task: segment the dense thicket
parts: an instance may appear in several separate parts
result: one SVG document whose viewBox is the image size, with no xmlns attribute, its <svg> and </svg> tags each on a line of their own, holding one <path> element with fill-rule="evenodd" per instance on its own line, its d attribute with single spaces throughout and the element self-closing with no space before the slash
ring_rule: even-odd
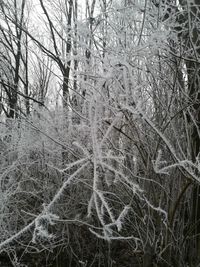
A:
<svg viewBox="0 0 200 267">
<path fill-rule="evenodd" d="M 84 1 L 44 0 L 5 0 L 0 2 L 0 154 L 0 264 L 9 263 L 13 266 L 118 266 L 122 267 L 135 266 L 198 266 L 200 262 L 200 199 L 199 195 L 200 169 L 200 107 L 199 81 L 200 75 L 199 61 L 200 57 L 200 5 L 198 0 L 88 0 Z"/>
</svg>

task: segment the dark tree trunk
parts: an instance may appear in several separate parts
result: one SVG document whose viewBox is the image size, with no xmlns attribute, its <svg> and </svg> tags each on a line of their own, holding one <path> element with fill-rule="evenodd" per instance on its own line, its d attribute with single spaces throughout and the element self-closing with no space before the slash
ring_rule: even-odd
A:
<svg viewBox="0 0 200 267">
<path fill-rule="evenodd" d="M 187 35 L 183 36 L 184 43 L 188 45 L 188 51 L 192 51 L 187 56 L 186 64 L 188 83 L 188 91 L 190 110 L 189 118 L 188 122 L 191 127 L 191 154 L 193 162 L 196 162 L 196 158 L 200 151 L 200 88 L 200 64 L 197 62 L 200 57 L 200 30 L 197 25 L 197 20 L 200 20 L 200 2 L 194 0 L 194 3 L 186 4 L 182 3 L 183 10 L 187 10 L 188 17 L 187 18 L 188 22 L 187 23 L 188 28 L 187 31 Z M 191 222 L 190 226 L 192 230 L 191 234 L 194 238 L 192 239 L 188 248 L 188 252 L 190 260 L 190 264 L 198 264 L 200 261 L 200 186 L 195 180 L 194 182 L 192 191 L 191 204 Z"/>
</svg>

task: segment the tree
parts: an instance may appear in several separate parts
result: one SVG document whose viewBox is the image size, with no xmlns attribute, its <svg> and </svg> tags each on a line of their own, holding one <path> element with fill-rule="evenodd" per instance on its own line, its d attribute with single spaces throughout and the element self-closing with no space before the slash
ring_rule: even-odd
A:
<svg viewBox="0 0 200 267">
<path fill-rule="evenodd" d="M 2 42 L 6 57 L 2 66 L 2 71 L 7 79 L 7 69 L 13 69 L 13 59 L 8 58 L 12 52 L 8 48 L 9 40 L 15 36 L 14 29 L 17 33 L 21 32 L 25 45 L 20 57 L 20 67 L 25 66 L 24 76 L 19 74 L 16 106 L 20 106 L 20 96 L 24 87 L 25 99 L 37 102 L 41 107 L 46 103 L 49 109 L 38 108 L 35 114 L 27 102 L 25 107 L 28 117 L 15 118 L 8 137 L 7 133 L 8 129 L 3 127 L 0 133 L 4 157 L 0 161 L 2 199 L 0 207 L 2 211 L 0 252 L 10 253 L 10 247 L 15 253 L 9 257 L 16 263 L 18 259 L 27 264 L 24 247 L 30 256 L 32 252 L 53 251 L 60 266 L 66 266 L 66 262 L 72 262 L 71 266 L 89 265 L 94 266 L 113 266 L 114 260 L 120 266 L 197 266 L 200 261 L 198 257 L 199 245 L 199 138 L 199 44 L 198 29 L 200 9 L 197 1 L 113 1 L 86 1 L 84 18 L 82 19 L 79 9 L 80 1 L 39 1 L 40 7 L 37 14 L 40 19 L 40 32 L 24 25 L 10 13 L 4 13 L 12 32 L 7 36 L 7 31 L 2 31 Z M 52 85 L 55 89 L 58 82 L 63 95 L 58 99 L 58 107 L 45 101 L 46 93 Z M 10 91 L 5 87 L 1 97 L 9 97 Z M 45 256 L 40 254 L 40 266 Z M 54 255 L 51 255 L 49 261 L 53 261 Z"/>
<path fill-rule="evenodd" d="M 18 95 L 20 79 L 20 70 L 22 59 L 22 37 L 23 39 L 22 31 L 22 27 L 24 24 L 25 1 L 24 0 L 19 3 L 16 0 L 9 4 L 6 4 L 2 2 L 0 6 L 1 10 L 2 18 L 5 23 L 5 27 L 1 26 L 1 32 L 2 38 L 1 36 L 2 53 L 7 53 L 3 55 L 3 64 L 7 65 L 12 75 L 13 76 L 9 77 L 4 72 L 4 66 L 2 66 L 1 83 L 2 87 L 3 87 L 8 98 L 8 111 L 4 110 L 9 118 L 14 118 L 18 113 Z M 7 14 L 11 14 L 15 22 L 14 25 L 9 22 L 7 18 Z M 20 81 L 23 81 L 22 77 Z M 17 26 L 19 23 L 20 27 Z"/>
</svg>

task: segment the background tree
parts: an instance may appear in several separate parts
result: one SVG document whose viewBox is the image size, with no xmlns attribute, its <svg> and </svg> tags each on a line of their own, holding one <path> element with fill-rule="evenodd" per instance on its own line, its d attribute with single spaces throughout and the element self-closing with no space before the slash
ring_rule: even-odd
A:
<svg viewBox="0 0 200 267">
<path fill-rule="evenodd" d="M 2 57 L 2 61 L 3 65 L 7 66 L 8 70 L 10 74 L 4 72 L 4 67 L 2 67 L 1 84 L 4 89 L 6 95 L 8 99 L 8 109 L 3 108 L 9 118 L 13 118 L 17 116 L 18 108 L 18 99 L 19 83 L 24 81 L 22 77 L 20 82 L 20 69 L 22 64 L 22 43 L 23 37 L 22 32 L 22 28 L 25 22 L 24 16 L 25 8 L 25 1 L 18 2 L 14 0 L 12 3 L 6 4 L 2 2 L 0 7 L 1 9 L 2 18 L 3 22 L 1 28 L 1 36 L 2 34 L 1 40 L 2 52 L 3 56 Z M 15 22 L 15 24 L 11 24 L 7 17 L 8 14 L 10 14 Z M 19 23 L 20 27 L 17 26 Z"/>
</svg>

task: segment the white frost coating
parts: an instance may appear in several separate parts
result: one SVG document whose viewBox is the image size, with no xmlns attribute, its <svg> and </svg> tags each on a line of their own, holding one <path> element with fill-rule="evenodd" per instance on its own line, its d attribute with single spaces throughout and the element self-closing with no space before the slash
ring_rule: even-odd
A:
<svg viewBox="0 0 200 267">
<path fill-rule="evenodd" d="M 164 162 L 166 165 L 166 162 L 164 161 L 160 161 L 160 156 L 159 154 L 155 162 L 154 163 L 154 171 L 159 174 L 165 174 L 169 175 L 169 171 L 174 168 L 178 167 L 182 167 L 183 169 L 187 171 L 187 173 L 191 175 L 196 181 L 200 181 L 200 172 L 199 163 L 197 159 L 196 163 L 191 162 L 193 161 L 187 160 L 183 160 L 176 163 L 172 164 L 169 165 L 164 167 L 160 167 L 160 164 L 161 166 Z"/>
<path fill-rule="evenodd" d="M 92 233 L 99 238 L 105 240 L 109 242 L 109 241 L 116 240 L 128 240 L 133 239 L 138 242 L 139 241 L 141 240 L 138 238 L 136 238 L 132 236 L 124 237 L 125 236 L 120 236 L 117 237 L 115 236 L 116 237 L 112 236 L 105 235 L 107 236 L 101 235 L 99 234 L 90 228 L 89 229 L 91 233 Z"/>
<path fill-rule="evenodd" d="M 55 203 L 56 202 L 59 200 L 63 193 L 65 189 L 76 177 L 88 164 L 88 162 L 87 162 L 83 165 L 76 171 L 64 182 L 62 186 L 54 197 L 52 201 L 48 204 L 47 209 L 48 210 L 50 210 L 53 206 Z"/>
<path fill-rule="evenodd" d="M 142 111 L 140 107 L 138 105 L 136 108 L 128 107 L 124 106 L 123 108 L 128 110 L 134 114 L 139 114 L 146 122 L 160 137 L 164 142 L 168 148 L 171 154 L 174 158 L 176 162 L 174 163 L 176 164 L 171 164 L 168 166 L 159 170 L 158 171 L 158 172 L 168 174 L 169 169 L 172 168 L 179 166 L 177 167 L 182 167 L 191 177 L 192 178 L 199 182 L 200 182 L 200 174 L 197 175 L 195 172 L 196 169 L 198 172 L 198 161 L 197 164 L 195 164 L 190 160 L 180 160 L 175 151 L 173 147 L 165 136 L 146 116 Z M 159 161 L 159 157 L 158 155 L 158 159 Z"/>
<path fill-rule="evenodd" d="M 54 236 L 51 234 L 49 234 L 48 229 L 48 225 L 53 225 L 56 223 L 53 221 L 57 221 L 59 218 L 58 216 L 47 211 L 45 207 L 44 209 L 44 212 L 36 218 L 35 223 L 35 228 L 33 233 L 32 242 L 33 243 L 37 243 L 37 238 L 39 237 L 43 239 L 50 239 Z"/>
<path fill-rule="evenodd" d="M 47 164 L 47 166 L 56 170 L 62 173 L 65 172 L 75 166 L 78 165 L 82 164 L 90 158 L 83 158 L 81 159 L 71 163 L 67 164 L 66 167 L 61 169 L 56 167 L 49 164 Z"/>
<path fill-rule="evenodd" d="M 87 217 L 90 218 L 92 213 L 92 209 L 94 205 L 94 195 L 93 193 L 89 201 L 87 209 Z"/>
<path fill-rule="evenodd" d="M 102 226 L 106 225 L 105 224 L 104 219 L 104 214 L 101 213 L 101 204 L 99 202 L 98 197 L 96 192 L 94 192 L 94 199 L 95 207 L 97 215 L 97 216 Z"/>
<path fill-rule="evenodd" d="M 35 223 L 35 222 L 37 218 L 36 219 L 31 222 L 31 223 L 26 226 L 21 230 L 14 235 L 4 241 L 0 243 L 0 251 L 4 249 L 5 247 L 19 238 L 28 231 L 29 231 L 34 227 Z"/>
<path fill-rule="evenodd" d="M 109 206 L 109 205 L 105 199 L 102 192 L 98 191 L 97 192 L 97 193 L 102 202 L 103 205 L 106 209 L 112 222 L 115 222 L 115 219 L 111 209 Z"/>
<path fill-rule="evenodd" d="M 168 218 L 168 216 L 167 212 L 160 207 L 156 207 L 154 206 L 144 197 L 145 200 L 149 207 L 150 207 L 154 210 L 163 214 L 165 218 L 166 222 Z"/>
<path fill-rule="evenodd" d="M 142 190 L 139 186 L 139 185 L 129 179 L 121 172 L 115 169 L 111 166 L 104 162 L 102 162 L 102 165 L 108 169 L 113 172 L 117 175 L 118 175 L 119 180 L 123 180 L 129 185 L 133 186 L 132 187 L 133 192 L 142 192 Z M 120 178 L 121 176 L 121 179 Z"/>
<path fill-rule="evenodd" d="M 98 105 L 95 105 L 97 100 L 93 97 L 90 103 L 89 114 L 91 128 L 92 150 L 92 158 L 91 158 L 93 165 L 93 186 L 92 184 L 93 193 L 88 205 L 88 216 L 90 216 L 92 211 L 93 206 L 97 216 L 97 217 L 100 222 L 102 227 L 103 235 L 100 235 L 92 230 L 90 231 L 100 238 L 102 238 L 108 241 L 114 239 L 128 239 L 125 237 L 115 237 L 113 231 L 113 227 L 118 229 L 119 232 L 122 228 L 122 226 L 125 216 L 127 215 L 128 209 L 127 207 L 124 208 L 118 217 L 118 219 L 116 219 L 109 202 L 104 195 L 106 192 L 100 190 L 99 186 L 101 182 L 102 177 L 99 176 L 99 165 L 106 173 L 106 170 L 112 171 L 122 177 L 121 181 L 133 187 L 133 191 L 139 190 L 139 187 L 129 180 L 128 178 L 124 177 L 124 174 L 119 172 L 113 167 L 103 161 L 108 159 L 119 160 L 119 157 L 111 156 L 108 151 L 106 156 L 102 154 L 102 148 L 115 124 L 121 119 L 121 113 L 117 114 L 115 118 L 101 139 L 98 135 L 98 131 L 99 127 L 98 123 Z M 107 215 L 106 222 L 105 221 L 105 214 Z M 110 223 L 106 223 L 109 218 Z M 105 180 L 106 183 L 106 177 Z"/>
<path fill-rule="evenodd" d="M 88 164 L 88 162 L 87 162 L 76 171 L 69 177 L 67 181 L 64 182 L 62 186 L 59 190 L 55 195 L 51 202 L 45 207 L 46 212 L 49 212 L 56 202 L 59 200 L 67 186 L 73 181 L 76 177 Z M 29 224 L 26 226 L 21 230 L 14 235 L 4 241 L 0 243 L 0 251 L 6 247 L 8 245 L 18 239 L 24 234 L 28 231 L 30 231 L 36 224 L 37 226 L 37 221 L 41 218 L 42 214 L 41 212 L 30 224 Z"/>
<path fill-rule="evenodd" d="M 139 106 L 138 104 L 136 108 L 135 108 L 128 106 L 123 106 L 123 109 L 130 111 L 132 114 L 136 114 L 141 116 L 148 125 L 151 126 L 151 127 L 161 138 L 167 146 L 171 153 L 177 161 L 178 163 L 179 161 L 179 160 L 174 149 L 170 143 L 167 139 L 162 132 L 161 133 L 159 129 L 157 129 L 157 127 L 151 122 L 152 121 L 148 119 Z"/>
<path fill-rule="evenodd" d="M 116 221 L 116 225 L 119 232 L 122 230 L 122 225 L 125 219 L 125 218 L 127 215 L 130 209 L 130 208 L 129 206 L 125 206 L 123 210 Z"/>
<path fill-rule="evenodd" d="M 148 124 L 152 127 L 150 128 L 153 128 L 155 132 L 159 135 L 167 146 L 173 156 L 177 161 L 178 163 L 179 161 L 179 159 L 174 149 L 168 140 L 164 135 L 165 134 L 161 134 L 163 133 L 158 130 L 160 129 L 156 129 L 158 128 L 145 116 L 140 109 L 138 110 L 141 115 L 147 123 Z"/>
<path fill-rule="evenodd" d="M 122 114 L 118 113 L 111 124 L 110 126 L 109 124 L 109 126 L 101 141 L 100 145 L 100 149 L 101 148 L 103 144 L 106 140 L 108 137 L 108 136 L 113 129 L 114 125 L 121 119 L 121 115 Z"/>
<path fill-rule="evenodd" d="M 75 140 L 72 144 L 78 148 L 80 148 L 83 152 L 86 157 L 89 157 L 89 153 L 87 149 L 77 142 Z"/>
<path fill-rule="evenodd" d="M 93 169 L 94 167 L 93 174 L 93 188 L 94 204 L 98 219 L 103 227 L 105 225 L 103 213 L 102 215 L 101 211 L 101 205 L 98 193 L 98 179 L 99 179 L 97 170 L 98 164 L 98 162 L 101 158 L 100 150 L 98 146 L 97 133 L 98 126 L 97 125 L 97 112 L 95 104 L 95 100 L 93 97 L 90 104 L 89 114 L 91 126 L 91 136 L 92 140 L 93 158 Z"/>
<path fill-rule="evenodd" d="M 159 174 L 163 174 L 167 175 L 171 174 L 168 172 L 173 168 L 178 167 L 176 166 L 180 166 L 180 163 L 177 163 L 173 164 L 163 167 L 162 166 L 167 164 L 167 162 L 166 161 L 162 161 L 161 159 L 162 155 L 162 151 L 160 149 L 158 152 L 158 155 L 156 159 L 153 163 L 153 165 L 155 173 Z"/>
</svg>

